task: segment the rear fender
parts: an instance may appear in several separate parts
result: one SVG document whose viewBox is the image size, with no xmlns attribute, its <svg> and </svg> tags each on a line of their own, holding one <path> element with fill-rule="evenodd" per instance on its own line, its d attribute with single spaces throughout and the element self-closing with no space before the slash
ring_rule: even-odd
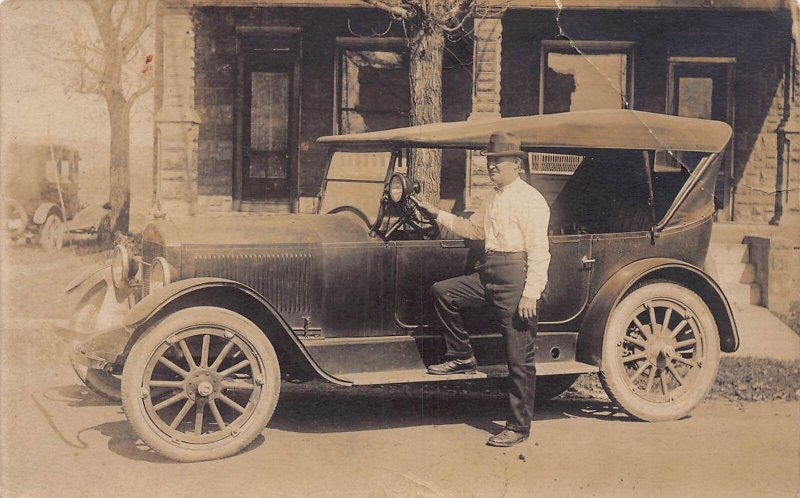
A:
<svg viewBox="0 0 800 498">
<path fill-rule="evenodd" d="M 739 346 L 739 336 L 731 308 L 720 287 L 709 275 L 699 268 L 677 260 L 662 258 L 654 258 L 635 262 L 621 269 L 604 283 L 591 302 L 583 320 L 578 340 L 576 357 L 579 361 L 599 366 L 601 362 L 603 341 L 606 327 L 610 315 L 624 296 L 633 288 L 639 284 L 651 280 L 668 280 L 682 285 L 698 294 L 709 308 L 715 319 L 720 338 L 720 344 L 722 352 L 735 352 Z"/>
<path fill-rule="evenodd" d="M 311 357 L 306 349 L 276 309 L 256 291 L 245 285 L 231 280 L 215 278 L 193 278 L 175 282 L 148 295 L 133 307 L 123 320 L 123 325 L 132 332 L 123 356 L 126 357 L 135 342 L 154 324 L 164 317 L 180 309 L 197 306 L 214 306 L 231 310 L 249 319 L 261 329 L 276 349 L 283 371 L 289 371 L 303 378 L 319 378 L 341 385 L 351 385 L 349 381 L 338 378 L 325 372 Z"/>
<path fill-rule="evenodd" d="M 42 225 L 50 214 L 56 214 L 64 221 L 64 217 L 61 208 L 57 205 L 53 203 L 43 203 L 38 206 L 34 214 L 33 219 L 33 223 L 38 225 Z"/>
</svg>

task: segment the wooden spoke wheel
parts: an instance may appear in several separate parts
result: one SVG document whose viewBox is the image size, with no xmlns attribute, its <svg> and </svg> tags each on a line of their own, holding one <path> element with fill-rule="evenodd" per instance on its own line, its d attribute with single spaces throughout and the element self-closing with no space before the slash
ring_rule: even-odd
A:
<svg viewBox="0 0 800 498">
<path fill-rule="evenodd" d="M 264 429 L 276 406 L 280 389 L 280 371 L 275 351 L 261 330 L 246 318 L 225 309 L 212 307 L 195 307 L 178 311 L 155 324 L 132 348 L 123 371 L 122 400 L 125 413 L 136 431 L 146 444 L 159 453 L 174 460 L 190 462 L 223 458 L 236 453 L 252 442 Z"/>
<path fill-rule="evenodd" d="M 649 421 L 675 420 L 686 416 L 705 396 L 715 381 L 720 359 L 720 347 L 716 323 L 707 306 L 697 294 L 677 284 L 666 282 L 655 282 L 638 288 L 623 298 L 610 317 L 605 334 L 600 378 L 609 396 L 634 417 Z"/>
<path fill-rule="evenodd" d="M 53 251 L 60 250 L 63 246 L 66 228 L 64 223 L 60 216 L 56 214 L 50 214 L 47 217 L 41 229 L 39 236 L 39 242 L 42 248 L 47 251 Z"/>
</svg>

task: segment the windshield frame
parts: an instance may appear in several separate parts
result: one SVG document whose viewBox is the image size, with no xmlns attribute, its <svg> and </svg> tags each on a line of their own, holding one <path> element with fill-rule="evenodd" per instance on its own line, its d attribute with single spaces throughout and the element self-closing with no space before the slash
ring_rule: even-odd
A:
<svg viewBox="0 0 800 498">
<path fill-rule="evenodd" d="M 372 152 L 390 152 L 390 157 L 386 169 L 383 181 L 383 191 L 382 196 L 386 194 L 386 189 L 389 181 L 395 170 L 398 163 L 398 159 L 402 156 L 403 150 L 398 147 L 372 148 L 361 148 L 339 147 L 330 149 L 328 154 L 322 187 L 318 196 L 318 202 L 316 207 L 315 214 L 325 214 L 321 212 L 325 200 L 329 182 L 365 183 L 372 184 L 376 184 L 379 182 L 373 180 L 349 179 L 340 178 L 334 179 L 329 178 L 334 155 L 343 152 L 357 153 Z M 376 201 L 381 203 L 381 197 Z"/>
</svg>

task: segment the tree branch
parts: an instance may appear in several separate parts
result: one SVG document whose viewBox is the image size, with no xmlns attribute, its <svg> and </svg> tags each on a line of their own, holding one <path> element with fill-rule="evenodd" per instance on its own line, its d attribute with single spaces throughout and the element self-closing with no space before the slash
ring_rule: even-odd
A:
<svg viewBox="0 0 800 498">
<path fill-rule="evenodd" d="M 413 10 L 404 8 L 400 6 L 390 5 L 381 0 L 361 0 L 364 2 L 384 11 L 389 13 L 398 18 L 403 19 L 408 19 L 413 18 L 415 14 Z"/>
<path fill-rule="evenodd" d="M 149 92 L 154 86 L 154 79 L 149 79 L 146 84 L 139 88 L 130 95 L 127 100 L 127 104 L 128 108 L 132 107 L 135 101 L 145 94 Z"/>
<path fill-rule="evenodd" d="M 125 0 L 123 4 L 122 11 L 118 17 L 118 21 L 114 24 L 114 28 L 116 32 L 121 32 L 122 27 L 125 19 L 127 15 L 131 0 Z"/>
<path fill-rule="evenodd" d="M 150 25 L 150 19 L 148 14 L 151 3 L 151 0 L 140 0 L 139 6 L 133 26 L 131 30 L 121 41 L 121 48 L 123 57 L 127 56 L 127 55 L 131 49 Z"/>
<path fill-rule="evenodd" d="M 443 30 L 448 33 L 456 32 L 463 27 L 466 21 L 472 17 L 472 13 L 465 13 L 458 24 L 452 27 L 449 27 L 446 25 L 443 26 Z"/>
</svg>

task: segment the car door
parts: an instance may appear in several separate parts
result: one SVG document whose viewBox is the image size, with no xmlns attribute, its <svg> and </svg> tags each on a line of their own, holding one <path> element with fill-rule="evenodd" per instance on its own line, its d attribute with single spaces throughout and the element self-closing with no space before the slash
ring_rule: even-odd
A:
<svg viewBox="0 0 800 498">
<path fill-rule="evenodd" d="M 572 320 L 582 311 L 586 304 L 588 299 L 593 264 L 591 235 L 587 234 L 567 235 L 549 236 L 551 259 L 548 271 L 548 282 L 539 303 L 539 322 L 542 326 L 563 324 Z"/>
<path fill-rule="evenodd" d="M 475 243 L 454 237 L 440 240 L 425 240 L 395 241 L 396 267 L 394 311 L 395 322 L 402 329 L 413 332 L 420 333 L 431 326 L 438 327 L 439 320 L 434 308 L 430 290 L 432 285 L 439 281 L 462 275 L 469 270 L 470 251 Z"/>
<path fill-rule="evenodd" d="M 396 242 L 395 319 L 400 327 L 420 333 L 420 329 L 439 328 L 440 322 L 434 309 L 430 290 L 431 286 L 438 281 L 462 275 L 472 270 L 473 262 L 482 255 L 483 247 L 481 241 L 466 241 L 462 239 Z M 592 263 L 590 235 L 550 236 L 551 261 L 548 272 L 548 283 L 539 304 L 539 320 L 541 324 L 563 324 L 575 318 L 585 307 L 589 291 Z"/>
</svg>

